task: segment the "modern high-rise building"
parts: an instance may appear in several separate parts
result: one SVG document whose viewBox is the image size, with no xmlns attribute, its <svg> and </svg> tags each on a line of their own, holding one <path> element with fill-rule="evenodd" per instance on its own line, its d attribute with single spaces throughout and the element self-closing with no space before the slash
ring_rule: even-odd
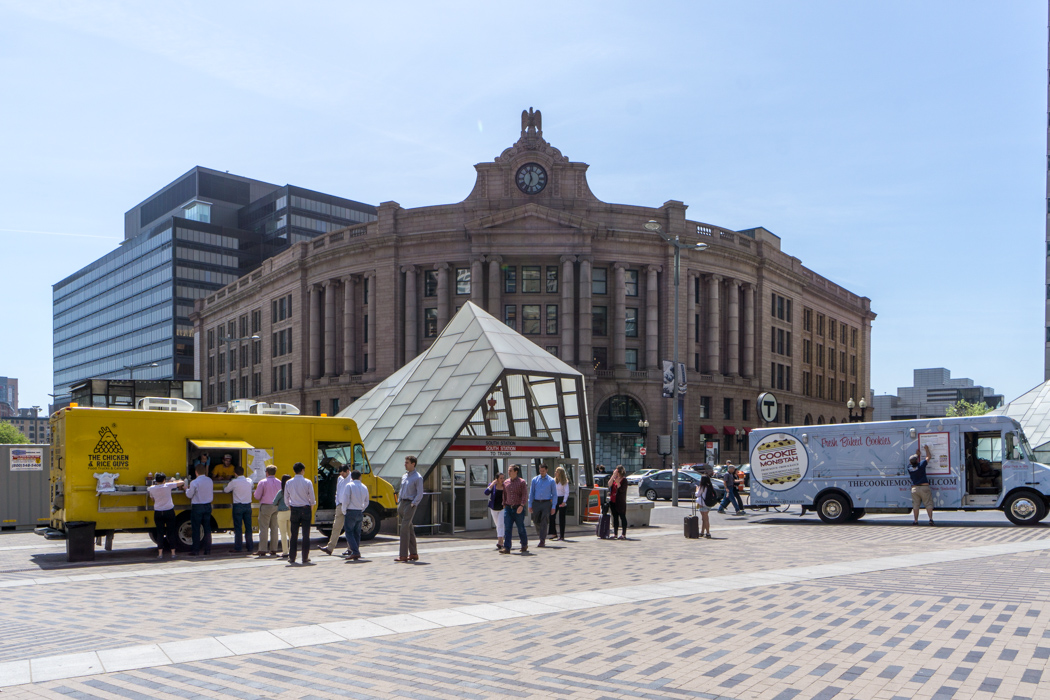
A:
<svg viewBox="0 0 1050 700">
<path fill-rule="evenodd" d="M 53 286 L 54 359 L 53 380 L 56 397 L 68 394 L 70 385 L 86 378 L 194 379 L 193 332 L 189 317 L 194 300 L 211 294 L 260 266 L 261 262 L 295 243 L 353 224 L 375 221 L 377 212 L 374 206 L 289 185 L 281 186 L 197 166 L 125 213 L 124 236 L 121 246 Z"/>
<path fill-rule="evenodd" d="M 13 416 L 17 414 L 18 408 L 18 378 L 0 377 L 0 417 Z"/>
<path fill-rule="evenodd" d="M 897 395 L 876 395 L 873 400 L 873 420 L 878 421 L 944 417 L 948 407 L 962 400 L 972 403 L 985 403 L 991 410 L 1003 404 L 1004 396 L 995 393 L 993 388 L 976 385 L 970 378 L 951 378 L 948 368 L 913 369 L 913 387 L 898 387 Z"/>
</svg>

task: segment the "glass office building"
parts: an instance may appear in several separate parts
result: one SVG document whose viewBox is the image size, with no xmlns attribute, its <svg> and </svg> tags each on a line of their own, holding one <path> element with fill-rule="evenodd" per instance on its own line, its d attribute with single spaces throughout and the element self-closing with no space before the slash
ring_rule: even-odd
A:
<svg viewBox="0 0 1050 700">
<path fill-rule="evenodd" d="M 196 167 L 125 214 L 125 237 L 120 247 L 53 286 L 54 392 L 57 400 L 68 394 L 71 384 L 90 378 L 194 380 L 192 323 L 188 320 L 195 300 L 213 293 L 259 266 L 266 259 L 301 240 L 307 240 L 328 231 L 377 218 L 374 206 L 288 185 L 280 186 L 203 168 Z"/>
</svg>

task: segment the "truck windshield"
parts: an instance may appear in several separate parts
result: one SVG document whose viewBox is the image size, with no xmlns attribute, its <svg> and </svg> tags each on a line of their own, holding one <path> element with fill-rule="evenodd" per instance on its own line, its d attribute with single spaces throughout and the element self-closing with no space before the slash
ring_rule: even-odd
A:
<svg viewBox="0 0 1050 700">
<path fill-rule="evenodd" d="M 349 464 L 352 470 L 357 470 L 364 474 L 370 473 L 370 468 L 362 443 L 332 443 L 320 442 L 318 446 L 318 462 L 319 468 L 332 467 L 336 461 L 340 464 Z M 333 471 L 338 472 L 337 466 Z"/>
<path fill-rule="evenodd" d="M 1034 453 L 1026 437 L 1022 431 L 1018 433 L 1020 440 L 1020 445 L 1026 459 L 1031 462 L 1035 461 Z"/>
</svg>

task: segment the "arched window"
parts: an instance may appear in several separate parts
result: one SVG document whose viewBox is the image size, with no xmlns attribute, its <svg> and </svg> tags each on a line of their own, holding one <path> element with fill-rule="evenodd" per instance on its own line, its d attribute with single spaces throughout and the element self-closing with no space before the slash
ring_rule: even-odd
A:
<svg viewBox="0 0 1050 700">
<path fill-rule="evenodd" d="M 817 425 L 823 425 L 825 421 L 823 415 L 818 416 Z"/>
<path fill-rule="evenodd" d="M 833 424 L 832 425 L 836 423 L 836 421 L 835 417 L 832 416 L 829 420 L 829 424 Z"/>
<path fill-rule="evenodd" d="M 803 425 L 808 426 L 812 424 L 812 418 L 811 414 L 806 414 Z"/>
<path fill-rule="evenodd" d="M 643 417 L 641 406 L 632 397 L 624 395 L 616 395 L 611 397 L 602 404 L 598 411 L 597 421 L 599 432 L 641 432 L 637 424 Z"/>
</svg>

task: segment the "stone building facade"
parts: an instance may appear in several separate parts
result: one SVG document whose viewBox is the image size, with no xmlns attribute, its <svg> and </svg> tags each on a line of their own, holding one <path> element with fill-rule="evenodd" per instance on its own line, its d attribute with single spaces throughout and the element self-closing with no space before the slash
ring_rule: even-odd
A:
<svg viewBox="0 0 1050 700">
<path fill-rule="evenodd" d="M 746 430 L 761 425 L 756 406 L 758 393 L 771 391 L 781 404 L 777 423 L 793 424 L 844 421 L 847 399 L 869 395 L 871 300 L 842 289 L 781 250 L 779 237 L 762 228 L 733 231 L 686 218 L 686 204 L 672 199 L 657 207 L 605 203 L 587 185 L 587 164 L 571 161 L 543 138 L 540 112 L 523 112 L 520 139 L 491 162 L 476 165 L 477 179 L 472 192 L 460 203 L 404 209 L 392 201 L 380 204 L 376 221 L 339 230 L 298 245 L 264 262 L 261 268 L 196 304 L 197 376 L 205 383 L 205 405 L 213 407 L 237 396 L 294 403 L 306 413 L 335 413 L 425 349 L 466 299 L 479 305 L 586 375 L 597 463 L 658 467 L 657 435 L 671 433 L 672 400 L 662 398 L 662 362 L 673 358 L 674 249 L 645 225 L 652 221 L 684 243 L 706 242 L 707 250 L 683 249 L 679 290 L 679 356 L 688 371 L 679 432 L 681 462 L 702 461 L 716 448 L 718 461 L 746 459 Z M 639 420 L 650 422 L 645 438 Z"/>
</svg>

